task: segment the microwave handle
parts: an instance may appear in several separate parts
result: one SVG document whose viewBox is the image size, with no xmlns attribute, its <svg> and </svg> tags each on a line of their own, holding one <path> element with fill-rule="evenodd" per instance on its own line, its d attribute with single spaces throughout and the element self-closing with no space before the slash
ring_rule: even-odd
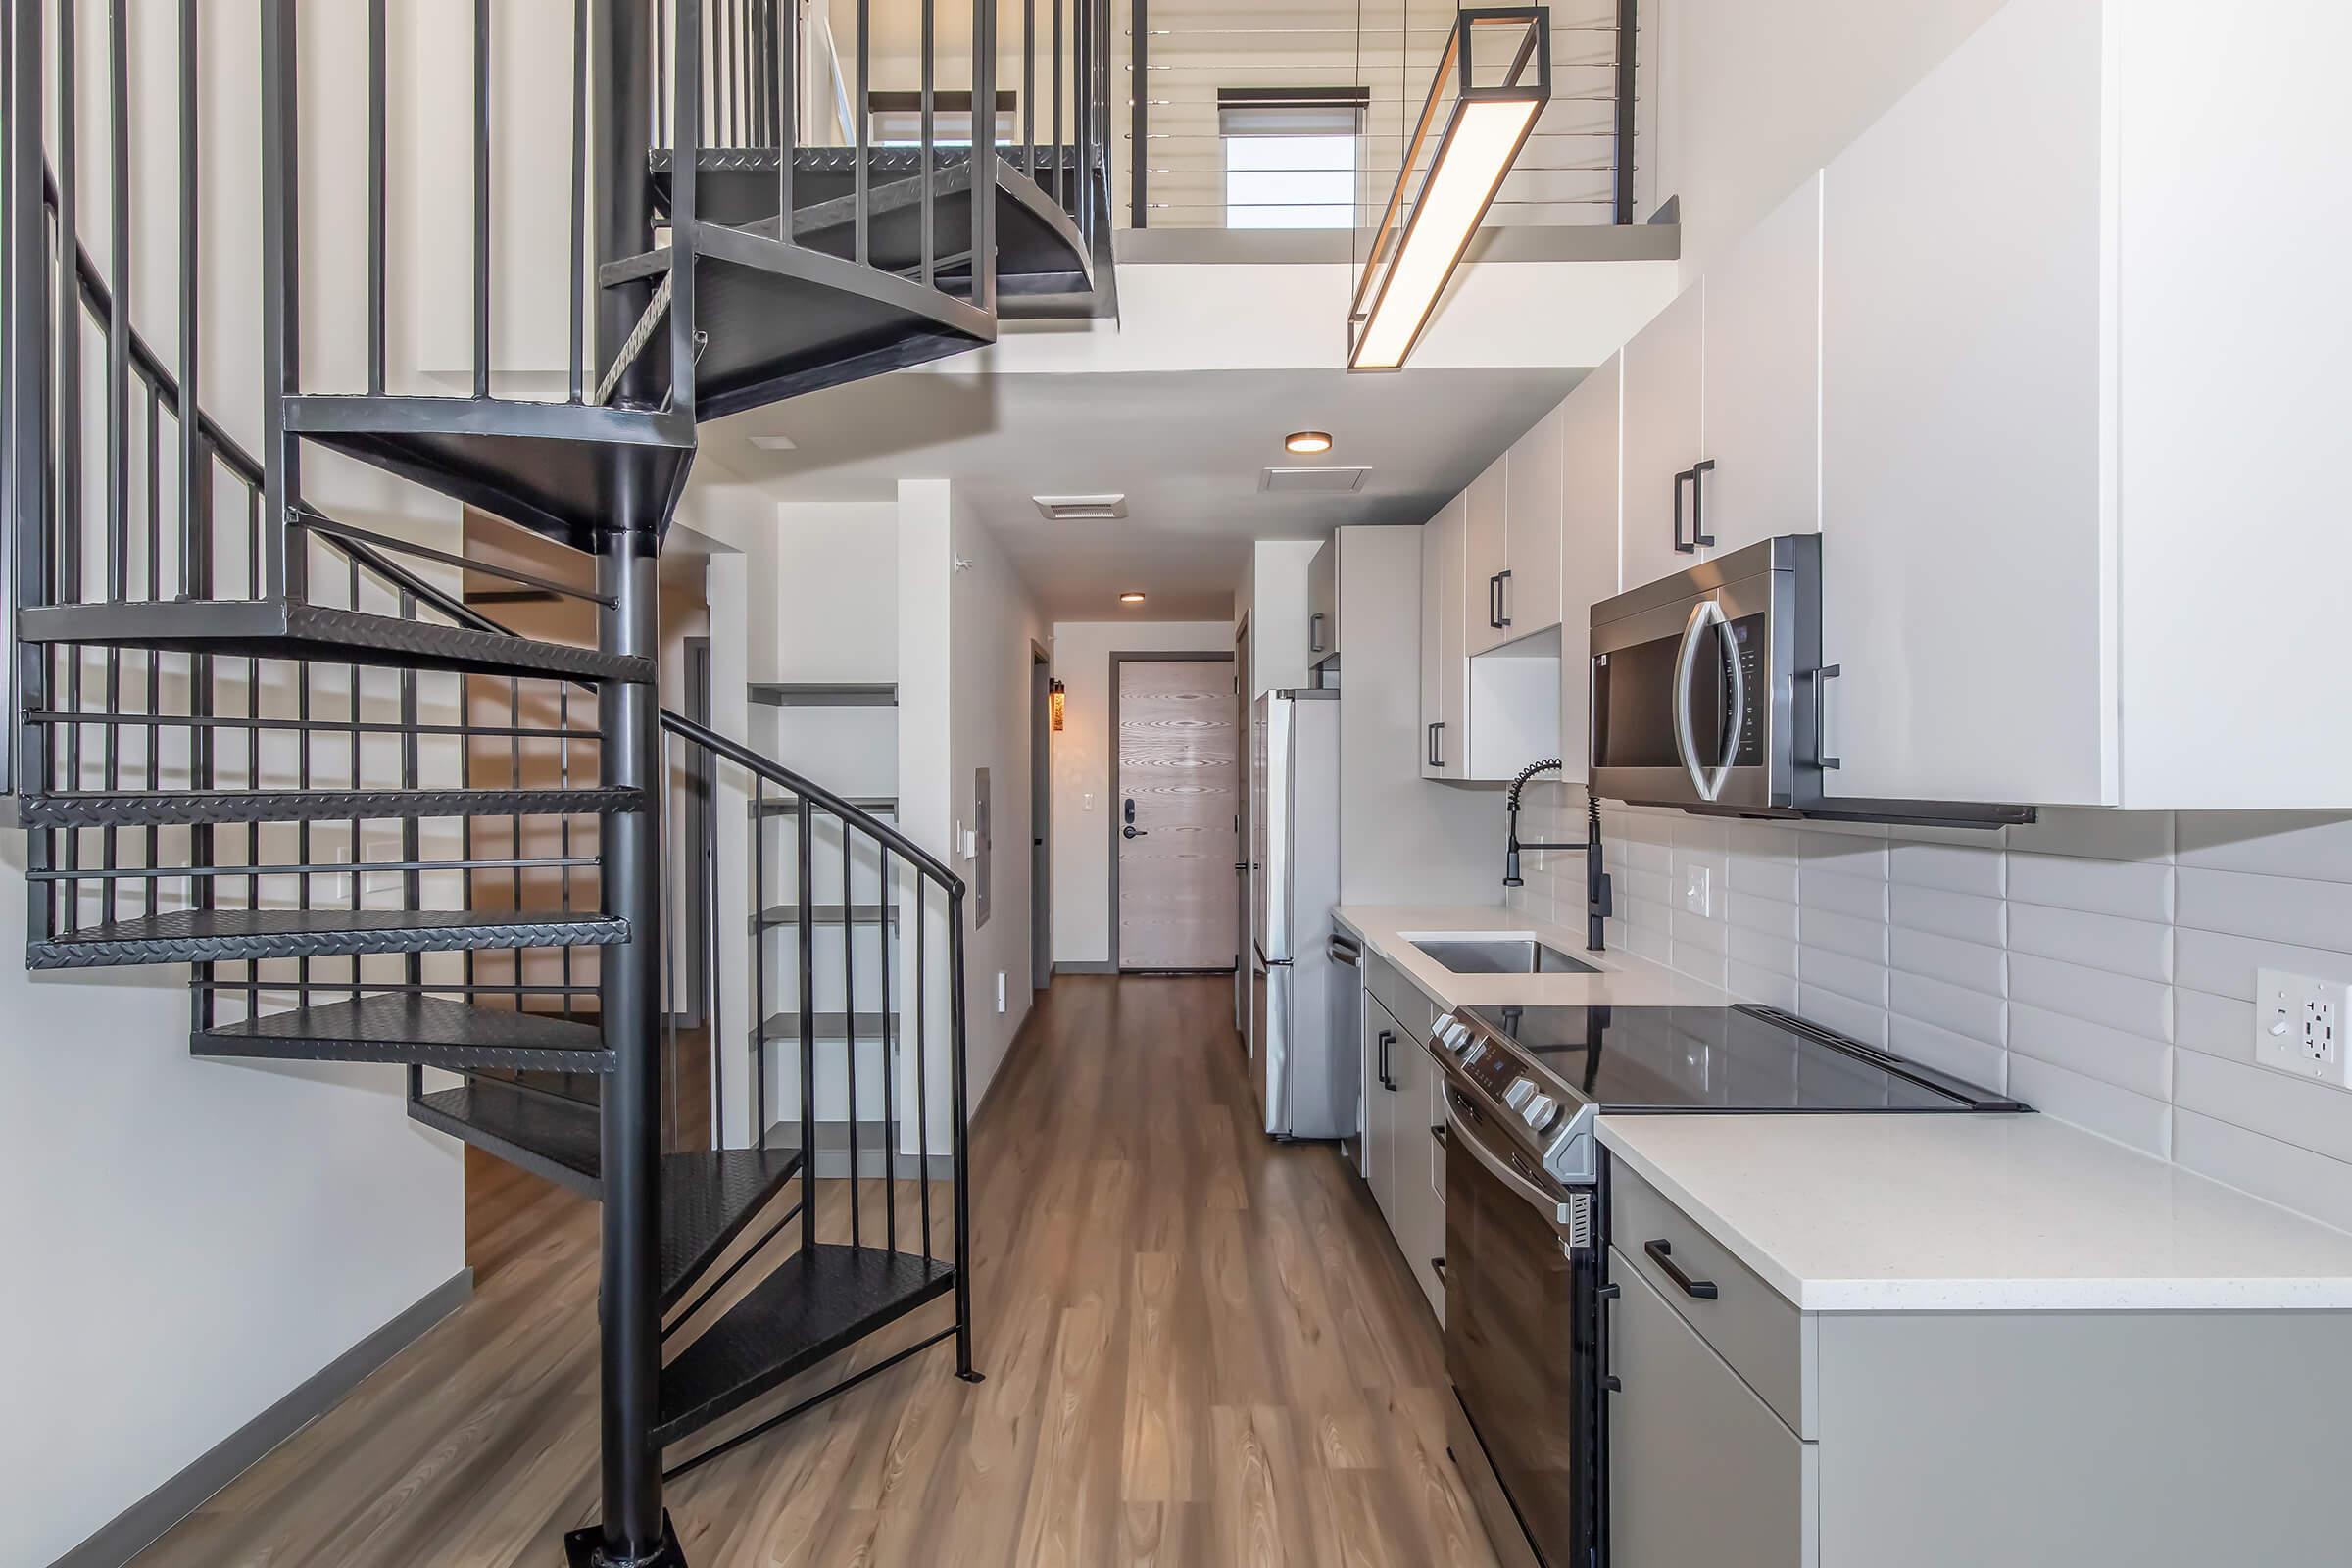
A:
<svg viewBox="0 0 2352 1568">
<path fill-rule="evenodd" d="M 1728 628 L 1729 621 L 1717 600 L 1710 596 L 1694 603 L 1680 641 L 1675 669 L 1673 700 L 1673 732 L 1678 755 L 1696 794 L 1703 802 L 1716 802 L 1727 784 L 1738 744 L 1738 716 L 1744 706 L 1743 677 L 1735 657 L 1732 718 L 1726 726 L 1730 733 L 1722 758 L 1712 766 L 1702 764 L 1697 752 L 1690 701 L 1690 689 L 1703 633 L 1711 626 Z"/>
<path fill-rule="evenodd" d="M 1730 700 L 1725 715 L 1725 733 L 1722 754 L 1710 787 L 1704 792 L 1710 801 L 1719 799 L 1728 782 L 1737 760 L 1746 705 L 1743 665 L 1731 636 L 1730 622 L 1716 600 L 1707 602 L 1714 610 L 1713 619 L 1723 627 L 1725 652 L 1730 669 Z"/>
</svg>

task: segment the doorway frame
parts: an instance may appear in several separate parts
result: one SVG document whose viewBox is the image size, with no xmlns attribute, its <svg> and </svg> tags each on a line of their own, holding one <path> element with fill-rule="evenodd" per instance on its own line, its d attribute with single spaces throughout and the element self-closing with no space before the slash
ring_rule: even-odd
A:
<svg viewBox="0 0 2352 1568">
<path fill-rule="evenodd" d="M 1030 976 L 1033 994 L 1049 988 L 1053 975 L 1053 760 L 1052 710 L 1053 658 L 1048 649 L 1032 637 L 1030 677 L 1032 686 L 1030 755 L 1031 906 Z"/>
<path fill-rule="evenodd" d="M 1234 668 L 1233 695 L 1237 732 L 1244 730 L 1238 669 L 1232 651 L 1112 651 L 1108 657 L 1108 719 L 1107 724 L 1105 811 L 1108 852 L 1108 905 L 1106 909 L 1108 971 L 1114 974 L 1124 973 L 1121 956 L 1120 881 L 1120 810 L 1108 803 L 1119 798 L 1117 786 L 1121 765 L 1121 730 L 1120 710 L 1121 666 L 1126 662 L 1224 662 Z M 1245 810 L 1250 786 L 1247 776 L 1248 735 L 1238 733 L 1241 777 L 1237 790 L 1237 807 Z M 1220 967 L 1173 972 L 1215 974 L 1228 972 Z M 1241 855 L 1239 816 L 1237 811 L 1236 852 Z"/>
</svg>

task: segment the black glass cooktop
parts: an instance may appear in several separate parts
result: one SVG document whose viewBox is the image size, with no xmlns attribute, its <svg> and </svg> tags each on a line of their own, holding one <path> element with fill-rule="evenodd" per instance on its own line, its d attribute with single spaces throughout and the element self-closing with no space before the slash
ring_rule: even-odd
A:
<svg viewBox="0 0 2352 1568">
<path fill-rule="evenodd" d="M 2016 1102 L 1769 1007 L 1745 1004 L 1728 1007 L 1585 1006 L 1468 1008 L 1475 1019 L 1511 1041 L 1576 1099 L 1613 1109 L 1789 1111 L 1952 1111 L 2024 1109 Z"/>
</svg>

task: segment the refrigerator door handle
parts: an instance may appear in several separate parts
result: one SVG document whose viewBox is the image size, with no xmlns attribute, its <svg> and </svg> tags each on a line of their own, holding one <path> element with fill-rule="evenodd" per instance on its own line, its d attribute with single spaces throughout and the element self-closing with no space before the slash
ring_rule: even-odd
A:
<svg viewBox="0 0 2352 1568">
<path fill-rule="evenodd" d="M 1268 968 L 1293 966 L 1294 960 L 1289 958 L 1269 958 L 1261 946 L 1253 941 L 1252 945 L 1259 966 Z"/>
</svg>

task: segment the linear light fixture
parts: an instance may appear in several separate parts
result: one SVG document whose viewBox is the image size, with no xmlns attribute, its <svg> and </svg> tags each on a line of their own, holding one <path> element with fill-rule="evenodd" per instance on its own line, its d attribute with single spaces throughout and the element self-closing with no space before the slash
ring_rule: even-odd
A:
<svg viewBox="0 0 2352 1568">
<path fill-rule="evenodd" d="M 1548 8 L 1463 9 L 1457 19 L 1372 245 L 1349 311 L 1349 369 L 1394 370 L 1403 367 L 1456 267 L 1551 93 Z M 1409 215 L 1397 228 L 1408 186 L 1443 108 L 1446 120 Z M 1511 51 L 1497 80 L 1478 83 L 1478 50 L 1495 42 Z"/>
</svg>

